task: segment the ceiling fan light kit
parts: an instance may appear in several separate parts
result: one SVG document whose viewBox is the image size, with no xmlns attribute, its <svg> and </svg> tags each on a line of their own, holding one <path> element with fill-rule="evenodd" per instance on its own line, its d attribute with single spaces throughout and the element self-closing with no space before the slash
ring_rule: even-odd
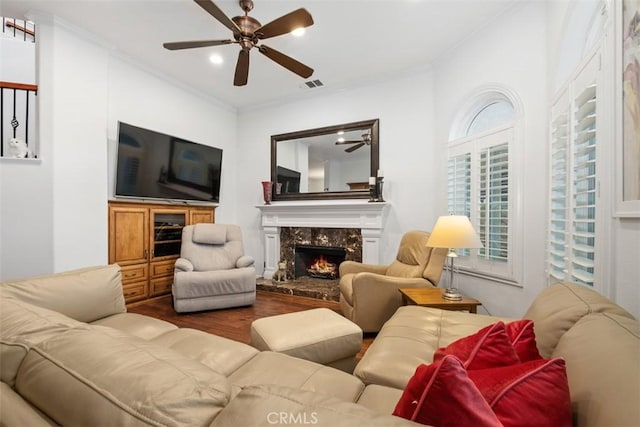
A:
<svg viewBox="0 0 640 427">
<path fill-rule="evenodd" d="M 164 47 L 169 50 L 176 50 L 216 46 L 235 43 L 240 45 L 241 49 L 239 53 L 234 76 L 234 86 L 244 86 L 248 83 L 249 63 L 249 53 L 255 46 L 260 53 L 292 72 L 304 78 L 310 77 L 313 73 L 313 69 L 290 57 L 272 48 L 260 43 L 262 40 L 286 34 L 300 28 L 305 28 L 313 24 L 312 16 L 305 9 L 301 8 L 291 12 L 263 25 L 255 18 L 247 16 L 254 6 L 253 0 L 240 0 L 239 4 L 245 15 L 229 18 L 212 0 L 194 0 L 198 5 L 226 27 L 232 31 L 234 39 L 172 42 L 164 43 Z"/>
</svg>

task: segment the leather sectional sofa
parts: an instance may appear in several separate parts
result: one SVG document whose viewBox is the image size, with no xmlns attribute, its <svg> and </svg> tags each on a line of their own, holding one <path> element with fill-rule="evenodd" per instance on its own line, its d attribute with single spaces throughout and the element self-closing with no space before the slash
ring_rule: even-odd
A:
<svg viewBox="0 0 640 427">
<path fill-rule="evenodd" d="M 68 425 L 149 425 L 228 426 L 277 425 L 376 426 L 415 425 L 390 414 L 418 364 L 430 363 L 434 350 L 500 319 L 494 317 L 416 307 L 402 307 L 384 326 L 352 375 L 326 366 L 274 352 L 256 350 L 248 345 L 133 313 L 127 313 L 122 294 L 120 268 L 116 264 L 0 284 L 0 424 L 9 426 Z M 544 356 L 565 357 L 577 426 L 640 425 L 637 403 L 640 399 L 640 335 L 638 321 L 623 309 L 589 289 L 568 285 L 554 285 L 541 293 L 525 316 L 534 319 L 540 352 Z"/>
</svg>

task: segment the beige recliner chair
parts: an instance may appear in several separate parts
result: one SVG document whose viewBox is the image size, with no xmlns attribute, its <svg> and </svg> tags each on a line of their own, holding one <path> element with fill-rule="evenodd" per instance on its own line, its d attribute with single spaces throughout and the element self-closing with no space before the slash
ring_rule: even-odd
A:
<svg viewBox="0 0 640 427">
<path fill-rule="evenodd" d="M 339 268 L 340 276 L 340 307 L 344 316 L 352 321 L 362 328 L 364 332 L 378 332 L 382 326 L 395 312 L 403 304 L 399 288 L 426 287 L 436 287 L 440 279 L 448 250 L 439 248 L 431 248 L 426 246 L 430 233 L 422 231 L 410 231 L 403 236 L 395 261 L 389 265 L 374 265 L 348 261 L 341 263 Z"/>
<path fill-rule="evenodd" d="M 172 288 L 174 308 L 177 312 L 189 312 L 248 305 L 255 303 L 256 291 L 256 275 L 253 258 L 244 255 L 241 229 L 238 225 L 208 224 L 203 223 L 184 227 L 182 234 L 181 257 L 175 262 L 174 281 Z"/>
</svg>

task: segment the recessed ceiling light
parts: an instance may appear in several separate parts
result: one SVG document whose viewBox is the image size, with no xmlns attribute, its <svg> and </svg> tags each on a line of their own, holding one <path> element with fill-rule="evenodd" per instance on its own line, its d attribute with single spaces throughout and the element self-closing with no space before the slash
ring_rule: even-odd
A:
<svg viewBox="0 0 640 427">
<path fill-rule="evenodd" d="M 337 132 L 338 135 L 342 135 L 345 133 L 343 132 L 345 131 L 341 130 Z"/>
<path fill-rule="evenodd" d="M 209 58 L 210 62 L 216 65 L 219 65 L 223 63 L 224 61 L 222 56 L 218 54 L 212 54 Z"/>
<path fill-rule="evenodd" d="M 345 140 L 345 138 L 344 137 L 340 137 L 339 139 L 338 137 L 338 142 L 344 142 Z"/>
<path fill-rule="evenodd" d="M 298 37 L 299 37 L 305 34 L 305 28 L 297 28 L 292 31 L 291 32 L 292 35 Z"/>
</svg>

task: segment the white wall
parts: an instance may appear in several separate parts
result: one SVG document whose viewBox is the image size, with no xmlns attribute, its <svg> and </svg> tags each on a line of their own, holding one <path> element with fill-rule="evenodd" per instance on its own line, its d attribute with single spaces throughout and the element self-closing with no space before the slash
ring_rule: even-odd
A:
<svg viewBox="0 0 640 427">
<path fill-rule="evenodd" d="M 495 315 L 514 317 L 522 316 L 536 294 L 546 286 L 545 274 L 546 182 L 546 152 L 548 105 L 546 94 L 546 40 L 545 5 L 541 2 L 528 2 L 502 16 L 500 20 L 467 40 L 439 61 L 435 68 L 436 98 L 437 105 L 436 114 L 438 153 L 433 165 L 438 171 L 434 188 L 439 189 L 439 206 L 446 206 L 446 163 L 445 159 L 448 136 L 458 114 L 481 88 L 496 86 L 511 91 L 519 98 L 523 114 L 521 132 L 516 138 L 520 155 L 511 160 L 520 162 L 515 166 L 523 173 L 523 188 L 521 206 L 522 229 L 516 232 L 516 239 L 524 240 L 523 252 L 519 257 L 523 264 L 522 279 L 518 286 L 464 276 L 458 279 L 458 285 L 465 293 L 482 301 L 483 309 Z M 447 214 L 444 207 L 439 214 Z"/>
<path fill-rule="evenodd" d="M 263 262 L 263 235 L 261 227 L 259 210 L 254 207 L 263 203 L 260 182 L 270 178 L 270 135 L 376 118 L 380 118 L 380 168 L 385 171 L 385 199 L 392 204 L 382 240 L 382 259 L 390 263 L 395 256 L 399 240 L 405 231 L 413 229 L 429 230 L 435 222 L 437 212 L 432 185 L 436 172 L 432 166 L 432 159 L 434 155 L 433 122 L 434 113 L 432 73 L 428 71 L 420 71 L 402 76 L 394 80 L 309 98 L 308 100 L 244 111 L 239 114 L 238 147 L 238 157 L 243 159 L 243 167 L 238 179 L 238 222 L 242 225 L 246 246 L 245 251 L 256 257 L 256 265 L 261 273 Z"/>
<path fill-rule="evenodd" d="M 232 221 L 235 217 L 235 178 L 237 174 L 235 149 L 236 131 L 236 113 L 234 109 L 173 84 L 122 59 L 90 35 L 81 32 L 50 16 L 35 16 L 31 19 L 38 25 L 39 99 L 41 161 L 27 164 L 3 161 L 0 182 L 2 260 L 0 278 L 5 279 L 60 271 L 108 262 L 107 218 L 107 202 L 111 195 L 113 146 L 118 119 L 187 139 L 213 145 L 223 149 L 223 171 L 220 206 L 216 211 L 217 222 Z"/>
</svg>

